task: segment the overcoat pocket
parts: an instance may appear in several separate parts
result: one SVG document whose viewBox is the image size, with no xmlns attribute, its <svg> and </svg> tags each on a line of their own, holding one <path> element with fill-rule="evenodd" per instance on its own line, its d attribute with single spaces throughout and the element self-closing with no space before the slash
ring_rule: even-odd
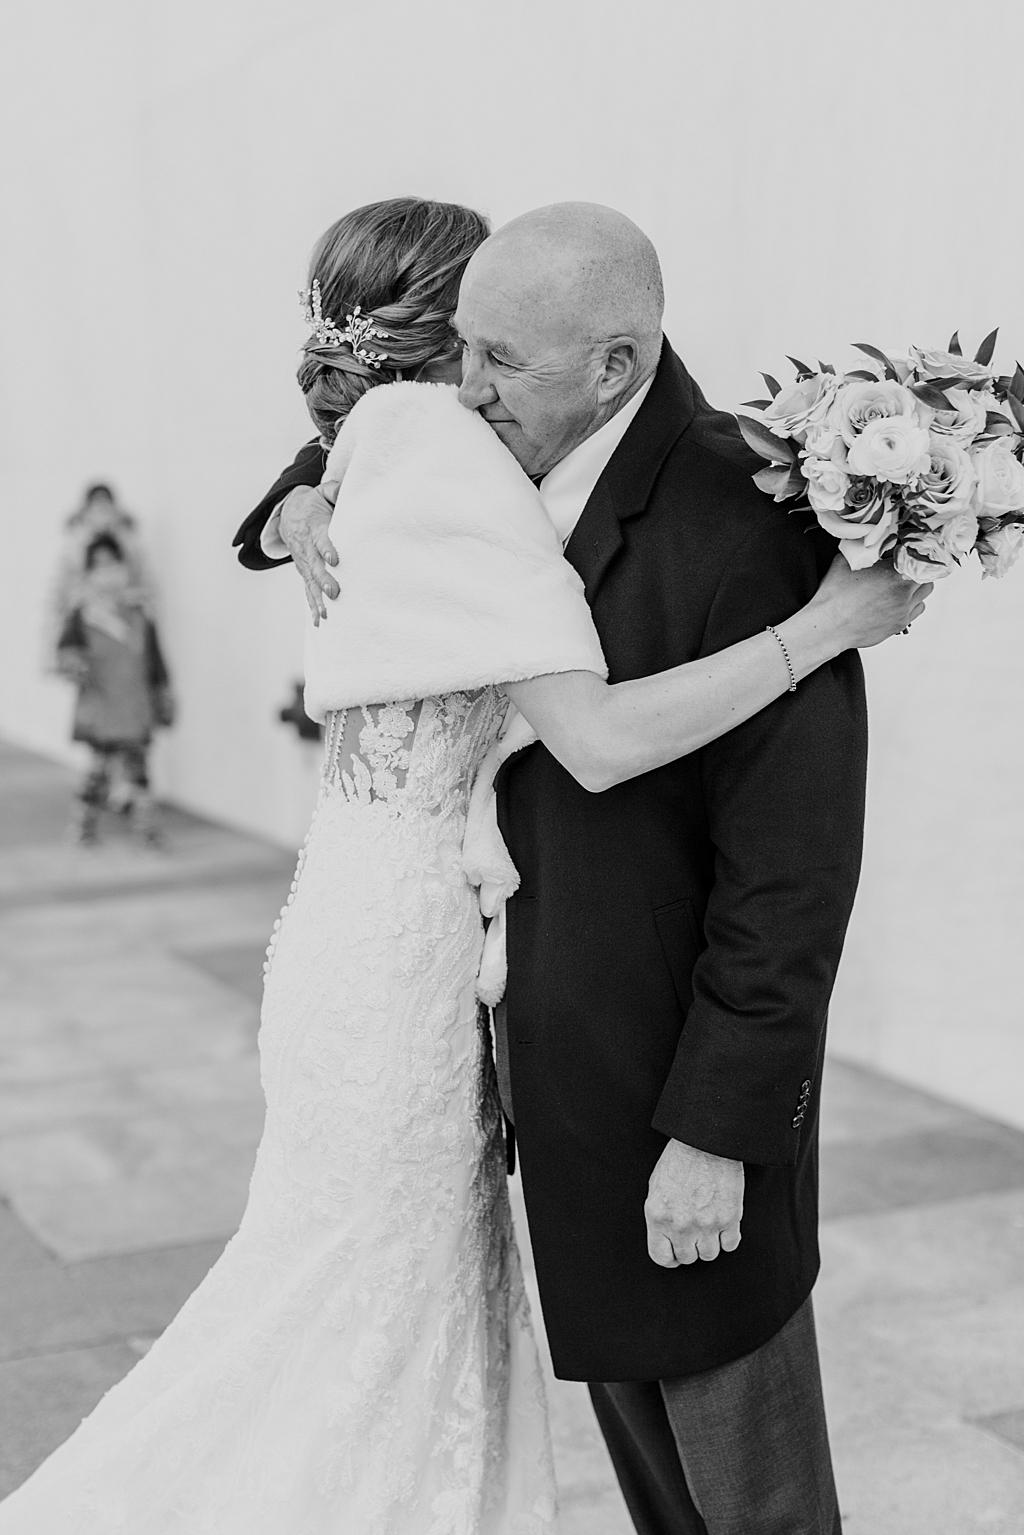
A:
<svg viewBox="0 0 1024 1535">
<path fill-rule="evenodd" d="M 692 974 L 696 961 L 704 945 L 696 920 L 692 900 L 684 898 L 655 909 L 653 913 L 655 923 L 679 1003 L 685 1017 L 693 1001 Z"/>
</svg>

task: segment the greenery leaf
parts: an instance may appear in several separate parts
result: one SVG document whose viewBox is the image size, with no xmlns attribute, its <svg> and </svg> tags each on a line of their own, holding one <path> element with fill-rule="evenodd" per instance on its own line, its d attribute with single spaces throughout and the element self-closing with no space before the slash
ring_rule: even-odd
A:
<svg viewBox="0 0 1024 1535">
<path fill-rule="evenodd" d="M 788 465 L 767 467 L 757 472 L 753 477 L 754 481 L 758 488 L 778 499 L 782 499 L 786 495 L 790 477 L 790 470 Z"/>
<path fill-rule="evenodd" d="M 823 374 L 835 375 L 835 367 L 829 363 L 824 363 L 819 358 L 818 365 L 819 371 Z"/>
<path fill-rule="evenodd" d="M 773 399 L 781 392 L 781 386 L 774 377 L 762 371 L 761 375 L 765 382 L 770 392 Z"/>
<path fill-rule="evenodd" d="M 962 350 L 958 335 L 958 331 L 955 331 L 950 340 L 947 349 L 950 353 L 958 356 L 962 356 Z"/>
<path fill-rule="evenodd" d="M 865 370 L 851 370 L 844 375 L 844 379 L 854 379 L 877 383 L 877 376 Z"/>
<path fill-rule="evenodd" d="M 987 411 L 984 431 L 986 435 L 1002 435 L 1015 433 L 1016 429 L 1012 422 L 1005 416 L 997 412 Z"/>
<path fill-rule="evenodd" d="M 870 344 L 862 343 L 854 343 L 854 347 L 884 365 L 886 379 L 899 382 L 898 375 L 892 362 L 884 353 Z"/>
<path fill-rule="evenodd" d="M 975 355 L 974 361 L 983 367 L 987 367 L 991 360 L 994 353 L 998 331 L 998 327 L 984 338 Z"/>
<path fill-rule="evenodd" d="M 1018 399 L 1015 395 L 1009 394 L 1006 399 L 1006 403 L 1010 409 L 1019 430 L 1024 432 L 1024 402 Z"/>
<path fill-rule="evenodd" d="M 954 411 L 955 407 L 940 389 L 930 382 L 921 382 L 907 385 L 911 392 L 919 399 L 936 410 L 943 411 Z"/>
<path fill-rule="evenodd" d="M 1024 401 L 1024 369 L 1018 361 L 1014 373 L 1008 387 L 1008 393 L 1021 401 Z"/>
<path fill-rule="evenodd" d="M 783 464 L 788 466 L 796 460 L 797 455 L 793 445 L 789 440 L 778 437 L 756 419 L 737 415 L 737 419 L 740 431 L 748 445 L 762 457 L 774 464 Z"/>
<path fill-rule="evenodd" d="M 814 372 L 807 364 L 787 354 L 787 358 L 794 366 L 797 371 L 798 380 L 804 377 L 813 376 Z"/>
<path fill-rule="evenodd" d="M 791 467 L 789 480 L 786 493 L 787 497 L 806 493 L 807 487 L 807 482 L 803 472 L 801 463 L 798 459 Z"/>
<path fill-rule="evenodd" d="M 745 407 L 764 410 L 769 408 L 772 403 L 771 399 L 760 399 L 740 403 Z"/>
<path fill-rule="evenodd" d="M 959 376 L 954 375 L 946 377 L 929 379 L 928 381 L 933 388 L 944 390 L 951 388 L 969 389 L 972 385 Z"/>
</svg>

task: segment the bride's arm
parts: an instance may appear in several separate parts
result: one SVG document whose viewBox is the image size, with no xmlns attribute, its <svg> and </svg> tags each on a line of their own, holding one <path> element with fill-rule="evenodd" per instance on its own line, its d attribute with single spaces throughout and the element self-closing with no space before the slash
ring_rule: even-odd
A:
<svg viewBox="0 0 1024 1535">
<path fill-rule="evenodd" d="M 506 685 L 506 692 L 555 758 L 588 790 L 599 792 L 685 756 L 737 727 L 789 689 L 791 679 L 780 644 L 767 630 L 715 654 L 648 677 L 610 685 L 589 671 L 553 674 Z M 785 644 L 798 682 L 843 651 L 874 645 L 897 633 L 919 615 L 932 588 L 903 581 L 889 565 L 853 573 L 838 555 L 813 599 L 790 618 L 774 626 Z"/>
</svg>

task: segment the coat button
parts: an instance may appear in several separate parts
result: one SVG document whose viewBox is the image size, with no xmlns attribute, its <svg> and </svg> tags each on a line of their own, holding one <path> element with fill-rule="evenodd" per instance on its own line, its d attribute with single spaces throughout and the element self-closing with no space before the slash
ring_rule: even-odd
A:
<svg viewBox="0 0 1024 1535">
<path fill-rule="evenodd" d="M 801 1087 L 801 1092 L 805 1095 L 809 1095 L 812 1084 L 810 1079 L 805 1079 Z"/>
<path fill-rule="evenodd" d="M 802 1122 L 802 1115 L 796 1115 L 791 1122 L 794 1129 L 798 1129 Z"/>
</svg>

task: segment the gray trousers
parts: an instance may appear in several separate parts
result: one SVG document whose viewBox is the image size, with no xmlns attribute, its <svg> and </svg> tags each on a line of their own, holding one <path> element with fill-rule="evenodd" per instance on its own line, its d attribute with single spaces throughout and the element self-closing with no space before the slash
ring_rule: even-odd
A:
<svg viewBox="0 0 1024 1535">
<path fill-rule="evenodd" d="M 711 1371 L 678 1380 L 590 1384 L 591 1397 L 627 1506 L 640 1535 L 842 1535 L 825 1420 L 812 1307 L 809 1299 L 770 1342 L 746 1357 Z"/>
<path fill-rule="evenodd" d="M 754 1352 L 725 1366 L 682 1379 L 647 1382 L 590 1383 L 591 1399 L 629 1511 L 640 1535 L 842 1535 L 827 1433 L 812 1306 L 809 1299 L 770 1341 Z M 501 1102 L 508 1122 L 513 1120 L 505 1008 L 503 1002 L 494 1010 L 495 1066 Z"/>
</svg>

